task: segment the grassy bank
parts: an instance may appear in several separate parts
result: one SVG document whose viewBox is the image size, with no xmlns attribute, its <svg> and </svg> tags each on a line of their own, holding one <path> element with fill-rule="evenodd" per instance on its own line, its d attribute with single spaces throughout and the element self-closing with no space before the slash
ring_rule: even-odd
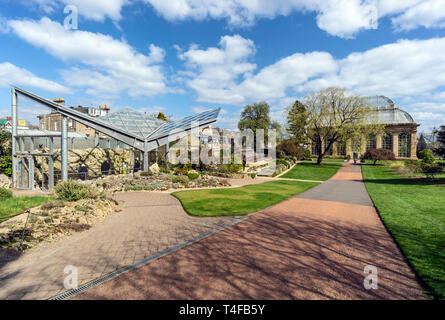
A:
<svg viewBox="0 0 445 320">
<path fill-rule="evenodd" d="M 242 215 L 260 210 L 285 200 L 317 185 L 319 183 L 291 181 L 274 181 L 260 184 L 244 186 L 237 188 L 196 190 L 175 192 L 173 195 L 180 200 L 184 208 L 189 214 L 199 216 L 219 216 Z"/>
<path fill-rule="evenodd" d="M 23 212 L 27 209 L 37 206 L 47 201 L 48 201 L 48 197 L 36 196 L 28 196 L 24 197 L 16 197 L 0 200 L 0 223 L 5 221 Z"/>
<path fill-rule="evenodd" d="M 314 163 L 301 162 L 296 165 L 288 172 L 280 177 L 285 178 L 295 179 L 310 180 L 323 181 L 327 180 L 336 173 L 341 166 L 341 163 L 336 162 L 324 163 L 320 164 L 322 165 L 317 165 Z"/>
<path fill-rule="evenodd" d="M 431 294 L 445 300 L 445 196 L 445 179 L 433 182 L 425 182 L 425 180 L 414 178 L 405 178 L 394 173 L 384 166 L 363 166 L 363 175 L 367 189 L 383 221 L 400 246 L 404 254 L 418 274 L 431 289 Z"/>
</svg>

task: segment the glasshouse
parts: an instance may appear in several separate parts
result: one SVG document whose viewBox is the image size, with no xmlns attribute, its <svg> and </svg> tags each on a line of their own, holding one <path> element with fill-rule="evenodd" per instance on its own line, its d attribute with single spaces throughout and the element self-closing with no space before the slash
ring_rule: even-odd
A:
<svg viewBox="0 0 445 320">
<path fill-rule="evenodd" d="M 116 173 L 123 174 L 140 170 L 147 171 L 151 163 L 165 161 L 169 151 L 169 144 L 196 129 L 200 130 L 216 122 L 220 109 L 211 110 L 177 120 L 167 122 L 129 108 L 111 113 L 106 105 L 93 113 L 82 110 L 83 107 L 74 108 L 65 107 L 63 99 L 48 100 L 19 88 L 12 88 L 12 148 L 13 166 L 12 179 L 13 187 L 19 189 L 33 189 L 37 187 L 43 190 L 51 190 L 59 180 L 83 179 Z M 35 107 L 50 111 L 38 116 L 40 126 L 21 128 L 18 114 L 21 104 L 33 103 Z"/>
<path fill-rule="evenodd" d="M 381 148 L 393 151 L 394 155 L 399 159 L 417 159 L 416 153 L 417 145 L 417 127 L 419 126 L 409 113 L 395 106 L 394 102 L 386 96 L 374 96 L 365 98 L 367 103 L 376 109 L 377 118 L 380 123 L 385 125 L 385 132 L 380 135 L 371 135 L 368 137 L 363 137 L 363 142 L 359 145 L 360 153 L 363 154 L 370 149 L 379 149 Z M 353 141 L 350 140 L 345 143 L 339 143 L 335 142 L 327 154 L 333 157 L 352 155 L 352 150 L 358 149 L 353 146 Z M 317 156 L 318 150 L 314 145 L 310 145 L 311 149 L 312 155 Z M 322 151 L 328 143 L 326 136 L 322 141 Z"/>
</svg>

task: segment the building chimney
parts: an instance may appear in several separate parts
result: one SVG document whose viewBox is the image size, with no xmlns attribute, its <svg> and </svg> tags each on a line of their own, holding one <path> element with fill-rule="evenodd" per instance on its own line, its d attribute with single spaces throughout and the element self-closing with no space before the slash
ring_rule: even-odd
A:
<svg viewBox="0 0 445 320">
<path fill-rule="evenodd" d="M 65 104 L 65 99 L 63 98 L 57 98 L 53 99 L 53 102 L 60 104 L 64 106 Z"/>
</svg>

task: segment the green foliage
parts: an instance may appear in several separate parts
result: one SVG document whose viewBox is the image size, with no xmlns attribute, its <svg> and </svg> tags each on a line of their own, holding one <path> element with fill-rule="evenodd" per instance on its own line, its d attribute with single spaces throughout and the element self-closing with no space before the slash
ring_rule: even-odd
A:
<svg viewBox="0 0 445 320">
<path fill-rule="evenodd" d="M 306 135 L 306 131 L 307 119 L 308 116 L 306 108 L 301 102 L 297 100 L 292 106 L 288 108 L 287 113 L 288 133 L 294 138 L 297 143 L 307 143 Z"/>
<path fill-rule="evenodd" d="M 437 163 L 430 163 L 422 161 L 421 160 L 420 167 L 421 171 L 427 178 L 431 178 L 431 179 L 435 178 L 435 176 L 442 173 L 443 171 L 443 167 Z"/>
<path fill-rule="evenodd" d="M 251 173 L 250 175 L 252 179 L 255 179 L 257 175 L 257 173 Z"/>
<path fill-rule="evenodd" d="M 232 160 L 232 164 L 227 164 L 221 165 L 221 167 L 220 172 L 227 173 L 234 173 L 232 174 L 240 173 L 243 169 L 243 168 L 242 164 L 235 164 Z"/>
<path fill-rule="evenodd" d="M 380 160 L 382 161 L 395 160 L 395 156 L 394 153 L 390 150 L 385 149 L 381 148 L 382 149 L 371 149 L 366 152 L 363 156 L 363 159 L 370 160 L 372 160 L 375 165 L 377 161 Z"/>
<path fill-rule="evenodd" d="M 11 133 L 7 131 L 1 130 L 0 133 L 0 156 L 11 156 L 11 143 L 12 137 Z"/>
<path fill-rule="evenodd" d="M 427 149 L 428 150 L 423 150 L 419 152 L 419 156 L 418 156 L 423 162 L 428 163 L 434 163 L 436 159 L 435 158 L 432 151 Z"/>
<path fill-rule="evenodd" d="M 184 176 L 173 176 L 172 178 L 172 182 L 174 183 L 187 184 L 189 180 L 188 181 L 188 177 Z"/>
<path fill-rule="evenodd" d="M 81 199 L 86 199 L 97 198 L 98 194 L 97 190 L 91 187 L 92 186 L 85 185 L 74 180 L 69 180 L 67 181 L 62 181 L 57 184 L 54 190 L 56 194 L 60 200 L 69 201 L 77 201 Z"/>
<path fill-rule="evenodd" d="M 252 105 L 246 105 L 243 111 L 242 111 L 240 120 L 238 123 L 238 127 L 240 130 L 251 129 L 254 133 L 258 129 L 262 129 L 266 130 L 270 127 L 271 123 L 270 116 L 270 106 L 265 102 L 259 102 Z"/>
<path fill-rule="evenodd" d="M 443 172 L 443 167 L 438 163 L 437 163 L 435 158 L 431 150 L 424 150 L 419 152 L 419 156 L 421 160 L 420 165 L 420 169 L 421 173 L 425 175 L 427 178 L 431 178 L 432 179 L 437 175 Z"/>
<path fill-rule="evenodd" d="M 310 160 L 312 155 L 310 150 L 306 148 L 305 150 L 304 148 L 304 156 L 303 160 Z"/>
<path fill-rule="evenodd" d="M 304 103 L 307 112 L 306 127 L 306 135 L 312 144 L 317 146 L 321 146 L 321 138 L 327 137 L 325 147 L 320 153 L 317 160 L 317 164 L 321 164 L 323 158 L 331 149 L 335 142 L 351 139 L 358 142 L 353 144 L 353 151 L 360 149 L 361 137 L 373 134 L 380 134 L 384 129 L 384 125 L 380 124 L 377 115 L 376 110 L 367 104 L 365 99 L 359 96 L 347 94 L 346 90 L 338 88 L 332 87 L 320 91 L 311 93 L 304 98 Z"/>
<path fill-rule="evenodd" d="M 165 116 L 163 112 L 159 112 L 157 116 L 157 119 L 159 119 L 167 122 L 168 120 L 166 116 Z"/>
<path fill-rule="evenodd" d="M 190 172 L 186 174 L 188 175 L 186 176 L 190 179 L 188 180 L 194 180 L 198 178 L 199 176 L 199 174 L 198 173 Z"/>
<path fill-rule="evenodd" d="M 7 198 L 11 198 L 13 197 L 13 193 L 9 190 L 5 188 L 0 188 L 0 200 L 7 199 Z"/>
<path fill-rule="evenodd" d="M 152 176 L 153 174 L 151 172 L 147 171 L 141 171 L 140 174 L 142 177 L 148 176 Z"/>
<path fill-rule="evenodd" d="M 10 155 L 6 156 L 1 156 L 0 159 L 0 174 L 4 174 L 8 176 L 11 176 L 12 174 L 12 159 Z"/>
<path fill-rule="evenodd" d="M 281 164 L 285 166 L 287 168 L 291 167 L 290 166 L 290 165 L 286 160 L 282 159 L 276 159 L 276 164 L 277 166 Z"/>
</svg>

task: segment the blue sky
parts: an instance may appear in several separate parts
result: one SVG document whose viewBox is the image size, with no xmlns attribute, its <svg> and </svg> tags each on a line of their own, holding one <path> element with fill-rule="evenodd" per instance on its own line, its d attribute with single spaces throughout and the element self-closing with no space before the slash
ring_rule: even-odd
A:
<svg viewBox="0 0 445 320">
<path fill-rule="evenodd" d="M 283 109 L 309 92 L 331 86 L 339 86 L 361 95 L 385 94 L 411 114 L 422 125 L 420 130 L 429 131 L 432 126 L 445 125 L 445 0 L 281 0 L 277 1 L 255 0 L 206 1 L 202 0 L 94 0 L 0 0 L 0 117 L 10 113 L 10 86 L 15 85 L 48 98 L 64 97 L 69 105 L 97 106 L 106 103 L 114 110 L 130 106 L 150 113 L 160 111 L 177 118 L 214 107 L 222 107 L 219 125 L 226 128 L 235 128 L 243 105 L 263 100 L 271 105 L 273 119 L 283 121 Z M 78 12 L 78 29 L 65 29 L 65 5 L 74 5 Z M 39 109 L 24 103 L 19 116 L 35 122 Z"/>
</svg>

